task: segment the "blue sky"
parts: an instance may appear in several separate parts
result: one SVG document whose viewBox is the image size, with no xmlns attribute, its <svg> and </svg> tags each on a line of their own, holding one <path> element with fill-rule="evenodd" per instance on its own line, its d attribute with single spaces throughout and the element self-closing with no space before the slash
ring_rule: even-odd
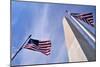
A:
<svg viewBox="0 0 100 67">
<path fill-rule="evenodd" d="M 19 54 L 16 57 L 13 61 L 12 64 L 15 65 L 21 65 L 38 64 L 55 63 L 59 63 L 68 62 L 68 56 L 66 46 L 65 47 L 64 32 L 62 22 L 63 17 L 66 16 L 66 12 L 64 11 L 68 10 L 68 11 L 73 13 L 82 12 L 93 12 L 93 13 L 95 17 L 95 6 L 87 6 L 75 5 L 59 4 L 43 3 L 27 2 L 17 2 L 13 1 L 12 4 L 12 20 L 11 24 L 12 30 L 11 35 L 12 33 L 12 43 L 11 41 L 12 47 L 12 56 L 13 56 L 29 35 L 32 34 L 32 37 L 30 38 L 41 40 L 51 40 L 52 44 L 51 54 L 49 56 L 45 56 L 44 54 L 34 51 L 28 50 L 23 48 Z"/>
</svg>

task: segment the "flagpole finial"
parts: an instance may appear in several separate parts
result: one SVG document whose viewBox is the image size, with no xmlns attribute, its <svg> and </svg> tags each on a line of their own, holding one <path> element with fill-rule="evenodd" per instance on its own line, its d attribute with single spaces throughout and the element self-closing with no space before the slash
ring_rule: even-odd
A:
<svg viewBox="0 0 100 67">
<path fill-rule="evenodd" d="M 68 13 L 68 10 L 65 11 Z"/>
<path fill-rule="evenodd" d="M 71 14 L 70 11 L 66 10 L 66 13 L 70 15 Z"/>
<path fill-rule="evenodd" d="M 29 36 L 29 39 L 32 35 L 31 33 Z"/>
</svg>

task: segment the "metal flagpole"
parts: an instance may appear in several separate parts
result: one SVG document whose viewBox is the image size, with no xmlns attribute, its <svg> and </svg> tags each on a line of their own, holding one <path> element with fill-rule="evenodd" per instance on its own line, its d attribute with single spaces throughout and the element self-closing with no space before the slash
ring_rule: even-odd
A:
<svg viewBox="0 0 100 67">
<path fill-rule="evenodd" d="M 23 44 L 16 53 L 11 59 L 11 62 L 13 60 L 22 49 L 24 45 L 27 41 L 32 35 L 29 35 L 29 36 Z"/>
</svg>

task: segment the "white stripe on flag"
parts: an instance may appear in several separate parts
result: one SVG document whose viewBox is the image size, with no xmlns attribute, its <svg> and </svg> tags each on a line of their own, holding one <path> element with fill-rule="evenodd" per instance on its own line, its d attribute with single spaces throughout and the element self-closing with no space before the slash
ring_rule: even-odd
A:
<svg viewBox="0 0 100 67">
<path fill-rule="evenodd" d="M 47 42 L 39 42 L 39 44 L 50 44 L 52 42 L 49 41 Z"/>
</svg>

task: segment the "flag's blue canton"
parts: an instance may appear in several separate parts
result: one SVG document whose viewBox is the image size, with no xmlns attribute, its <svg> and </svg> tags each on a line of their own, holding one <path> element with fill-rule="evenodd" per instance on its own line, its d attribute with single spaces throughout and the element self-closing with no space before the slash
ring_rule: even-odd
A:
<svg viewBox="0 0 100 67">
<path fill-rule="evenodd" d="M 38 45 L 39 41 L 40 40 L 30 39 L 28 42 L 28 44 L 33 44 Z"/>
</svg>

